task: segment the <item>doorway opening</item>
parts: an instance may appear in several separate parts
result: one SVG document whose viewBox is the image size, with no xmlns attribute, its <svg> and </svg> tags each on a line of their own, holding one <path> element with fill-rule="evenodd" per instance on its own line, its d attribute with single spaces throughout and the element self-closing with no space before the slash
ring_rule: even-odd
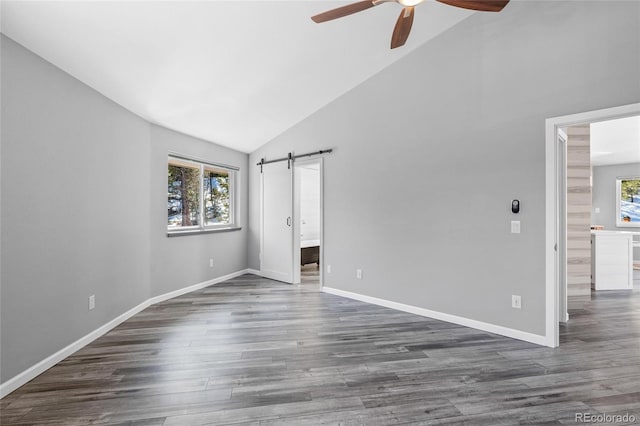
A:
<svg viewBox="0 0 640 426">
<path fill-rule="evenodd" d="M 300 161 L 294 162 L 294 218 L 295 222 L 294 235 L 295 244 L 294 249 L 294 267 L 296 278 L 294 282 L 304 285 L 315 286 L 320 286 L 322 270 L 321 264 L 322 254 L 322 219 L 323 215 L 322 200 L 322 158 Z"/>
<path fill-rule="evenodd" d="M 591 200 L 592 176 L 591 158 L 589 150 L 591 124 L 640 115 L 640 103 L 618 107 L 546 119 L 546 287 L 546 337 L 548 346 L 558 347 L 560 324 L 569 320 L 569 313 L 572 303 L 581 303 L 581 298 L 590 297 L 593 278 L 594 263 L 592 259 L 593 246 L 591 240 L 592 217 L 597 218 L 596 209 L 592 210 Z M 572 146 L 572 138 L 579 142 Z"/>
<path fill-rule="evenodd" d="M 326 150 L 298 156 L 290 155 L 285 158 L 267 162 L 263 160 L 259 163 L 261 175 L 260 273 L 264 277 L 291 284 L 300 284 L 322 286 L 323 232 L 323 157 L 301 160 L 297 158 L 332 152 Z"/>
</svg>

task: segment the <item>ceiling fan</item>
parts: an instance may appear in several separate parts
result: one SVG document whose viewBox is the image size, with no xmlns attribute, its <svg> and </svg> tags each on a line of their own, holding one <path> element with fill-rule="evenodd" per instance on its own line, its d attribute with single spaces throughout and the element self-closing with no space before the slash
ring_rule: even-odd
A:
<svg viewBox="0 0 640 426">
<path fill-rule="evenodd" d="M 412 26 L 414 14 L 414 7 L 426 0 L 364 0 L 324 12 L 316 15 L 311 18 L 314 22 L 319 23 L 336 19 L 365 10 L 383 3 L 394 2 L 401 4 L 403 8 L 397 21 L 394 29 L 391 41 L 391 50 L 404 45 L 408 38 Z M 481 11 L 500 12 L 510 0 L 435 0 L 448 5 L 472 10 Z"/>
</svg>

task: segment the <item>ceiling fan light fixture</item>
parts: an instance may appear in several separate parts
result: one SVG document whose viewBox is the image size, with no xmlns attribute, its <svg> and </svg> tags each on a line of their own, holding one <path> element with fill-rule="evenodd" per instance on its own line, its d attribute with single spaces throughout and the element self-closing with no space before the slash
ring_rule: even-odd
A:
<svg viewBox="0 0 640 426">
<path fill-rule="evenodd" d="M 415 7 L 426 0 L 361 0 L 344 6 L 342 6 L 310 17 L 314 22 L 319 23 L 329 21 L 353 14 L 379 5 L 383 3 L 395 2 L 403 6 L 402 10 L 394 28 L 391 43 L 391 49 L 399 47 L 405 44 L 409 35 L 413 21 Z M 469 10 L 491 12 L 498 12 L 502 10 L 510 0 L 435 0 L 441 3 Z"/>
<path fill-rule="evenodd" d="M 415 6 L 425 1 L 426 0 L 397 0 L 397 2 L 401 4 L 403 6 L 408 7 Z"/>
</svg>

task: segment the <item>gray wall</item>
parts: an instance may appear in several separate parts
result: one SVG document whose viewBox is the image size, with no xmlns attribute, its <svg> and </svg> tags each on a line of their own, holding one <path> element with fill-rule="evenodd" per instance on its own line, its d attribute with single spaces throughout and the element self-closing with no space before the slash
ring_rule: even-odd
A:
<svg viewBox="0 0 640 426">
<path fill-rule="evenodd" d="M 602 225 L 608 230 L 640 231 L 640 228 L 616 227 L 616 180 L 618 177 L 631 176 L 640 176 L 640 163 L 632 163 L 630 164 L 625 164 L 605 166 L 596 166 L 592 168 L 592 180 L 593 184 L 592 191 L 592 210 L 591 215 L 593 224 Z M 634 259 L 640 260 L 640 249 L 636 248 L 634 251 Z M 596 207 L 600 208 L 600 213 L 595 212 Z"/>
<path fill-rule="evenodd" d="M 2 233 L 1 377 L 3 382 L 148 298 L 149 290 L 149 124 L 3 36 L 2 41 Z M 88 296 L 96 294 L 96 309 L 88 312 Z"/>
<path fill-rule="evenodd" d="M 499 14 L 475 14 L 331 103 L 252 154 L 250 165 L 261 157 L 276 158 L 291 150 L 298 153 L 330 147 L 336 148 L 325 160 L 325 264 L 332 264 L 332 273 L 324 276 L 326 286 L 470 318 L 533 333 L 544 334 L 545 118 L 640 102 L 640 2 L 512 2 Z M 259 268 L 259 168 L 250 166 L 250 267 Z M 517 197 L 522 203 L 522 234 L 509 234 L 510 200 Z M 522 295 L 523 310 L 511 309 L 511 294 Z M 355 268 L 363 268 L 363 280 L 355 279 Z"/>
<path fill-rule="evenodd" d="M 0 381 L 4 382 L 137 305 L 150 297 L 247 268 L 245 231 L 167 239 L 166 234 L 166 162 L 168 149 L 242 167 L 244 174 L 248 156 L 149 124 L 2 35 L 1 42 L 2 77 L 1 192 L 1 337 Z M 245 195 L 242 220 L 246 225 L 247 179 L 243 177 L 242 191 Z M 88 312 L 88 296 L 96 294 L 96 309 Z M 215 257 L 216 267 L 208 268 L 208 258 Z"/>
</svg>

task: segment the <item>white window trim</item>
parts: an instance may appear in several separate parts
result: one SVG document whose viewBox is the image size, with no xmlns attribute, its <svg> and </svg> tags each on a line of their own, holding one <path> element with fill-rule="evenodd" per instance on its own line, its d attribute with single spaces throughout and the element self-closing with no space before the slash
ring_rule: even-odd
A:
<svg viewBox="0 0 640 426">
<path fill-rule="evenodd" d="M 166 228 L 168 237 L 183 235 L 188 235 L 217 232 L 233 231 L 242 229 L 239 223 L 239 196 L 237 188 L 240 181 L 239 175 L 241 170 L 237 167 L 219 163 L 216 163 L 177 153 L 169 152 L 167 158 L 167 165 L 171 163 L 182 163 L 186 166 L 191 166 L 199 169 L 199 200 L 198 225 L 186 227 L 172 228 Z M 204 170 L 207 166 L 222 169 L 229 172 L 229 214 L 230 222 L 223 224 L 205 225 L 204 214 L 205 216 L 204 187 L 203 183 L 204 175 Z"/>
</svg>

